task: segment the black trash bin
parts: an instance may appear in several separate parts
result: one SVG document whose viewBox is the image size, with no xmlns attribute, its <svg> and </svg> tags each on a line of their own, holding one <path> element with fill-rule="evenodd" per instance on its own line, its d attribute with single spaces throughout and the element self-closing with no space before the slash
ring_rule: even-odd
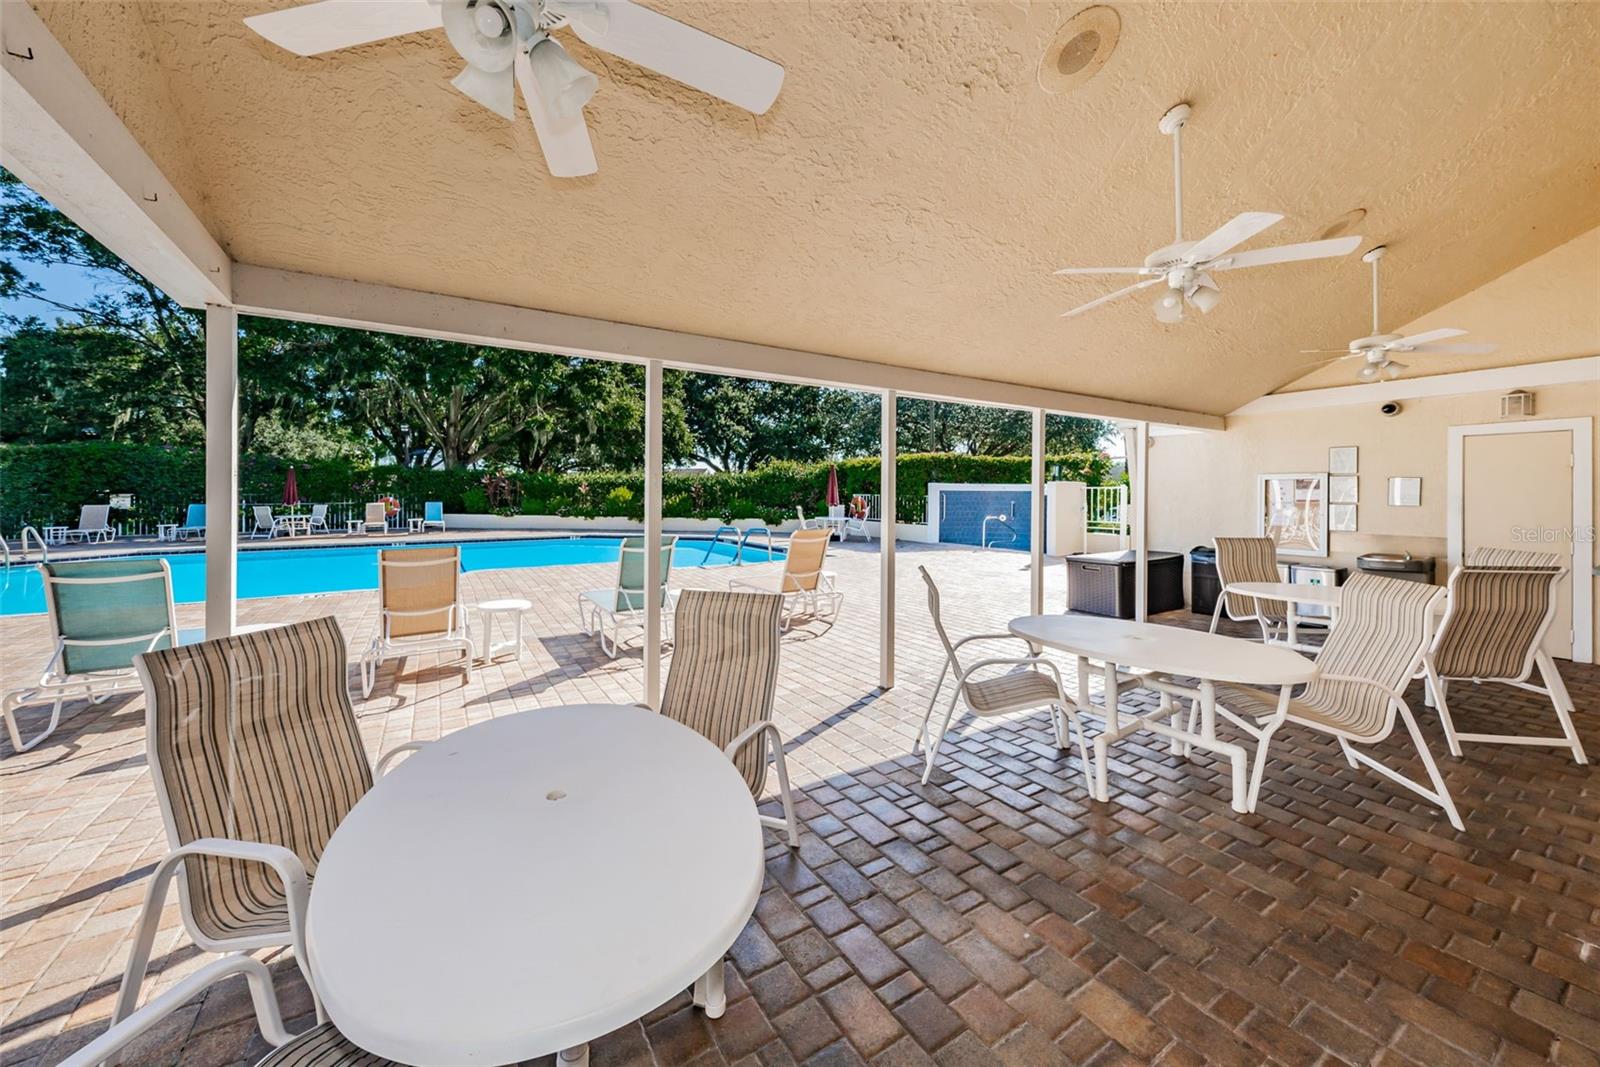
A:
<svg viewBox="0 0 1600 1067">
<path fill-rule="evenodd" d="M 1214 613 L 1218 598 L 1221 594 L 1221 583 L 1216 566 L 1214 546 L 1196 546 L 1189 551 L 1191 577 L 1190 600 L 1193 613 L 1209 616 Z"/>
</svg>

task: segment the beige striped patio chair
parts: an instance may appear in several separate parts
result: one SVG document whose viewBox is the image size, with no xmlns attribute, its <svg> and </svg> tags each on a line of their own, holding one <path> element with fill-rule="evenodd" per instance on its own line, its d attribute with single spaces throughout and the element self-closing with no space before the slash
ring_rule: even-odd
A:
<svg viewBox="0 0 1600 1067">
<path fill-rule="evenodd" d="M 730 583 L 730 589 L 781 594 L 783 606 L 781 625 L 783 630 L 788 630 L 796 617 L 806 616 L 818 619 L 836 620 L 845 596 L 837 587 L 836 574 L 823 568 L 827 549 L 832 537 L 831 530 L 824 528 L 800 529 L 791 535 L 786 545 L 783 573 L 772 578 L 749 580 L 736 579 Z"/>
<path fill-rule="evenodd" d="M 949 729 L 959 700 L 963 700 L 974 717 L 991 718 L 1026 710 L 1049 708 L 1057 747 L 1067 749 L 1067 719 L 1073 723 L 1086 783 L 1090 783 L 1090 762 L 1079 706 L 1067 698 L 1058 667 L 1049 659 L 1030 650 L 1025 656 L 984 658 L 964 665 L 957 651 L 969 643 L 979 641 L 1024 641 L 1011 633 L 975 634 L 952 642 L 943 626 L 939 588 L 925 567 L 917 567 L 927 587 L 928 605 L 933 624 L 945 651 L 945 661 L 926 710 L 913 751 L 925 750 L 924 785 L 930 779 L 940 747 Z M 931 718 L 946 676 L 954 674 L 954 688 L 938 729 L 931 730 Z M 1080 660 L 1078 677 L 1082 702 L 1087 706 L 1088 662 Z M 981 680 L 974 676 L 997 667 L 1024 668 Z M 1120 676 L 1114 700 L 1136 683 L 1132 676 Z"/>
<path fill-rule="evenodd" d="M 783 831 L 789 848 L 798 847 L 799 833 L 783 749 L 783 737 L 771 719 L 778 669 L 783 598 L 777 594 L 702 590 L 682 590 L 675 613 L 675 644 L 660 709 L 661 713 L 699 732 L 724 752 L 744 777 L 754 797 L 759 799 L 764 791 L 769 760 L 776 764 L 783 817 L 759 816 L 764 826 Z"/>
<path fill-rule="evenodd" d="M 127 1019 L 135 1012 L 169 885 L 178 879 L 180 919 L 195 944 L 205 951 L 231 954 L 290 945 L 305 973 L 304 916 L 318 862 L 337 825 L 373 784 L 374 774 L 361 742 L 347 688 L 347 647 L 335 618 L 327 617 L 144 654 L 134 662 L 146 694 L 146 754 L 171 852 L 154 869 L 113 1015 L 114 1023 Z M 275 1019 L 256 997 L 262 1032 L 272 1041 Z M 397 753 L 421 747 L 416 743 L 399 746 L 377 762 L 377 774 Z"/>
<path fill-rule="evenodd" d="M 1335 737 L 1351 767 L 1365 766 L 1439 805 L 1457 830 L 1465 828 L 1403 692 L 1409 681 L 1416 676 L 1433 634 L 1434 603 L 1445 594 L 1439 587 L 1360 572 L 1342 587 L 1340 613 L 1317 660 L 1319 674 L 1300 696 L 1288 699 L 1286 708 L 1279 707 L 1279 694 L 1241 686 L 1219 685 L 1215 693 L 1218 709 L 1231 717 L 1251 718 L 1263 723 L 1250 802 L 1252 811 L 1271 735 L 1285 720 Z M 1397 716 L 1403 720 L 1425 768 L 1431 788 L 1383 764 L 1352 746 L 1377 744 L 1389 737 Z M 1194 729 L 1195 708 L 1191 708 L 1190 730 Z"/>
<path fill-rule="evenodd" d="M 1277 583 L 1281 580 L 1277 567 L 1275 541 L 1266 537 L 1217 537 L 1214 542 L 1219 580 L 1224 587 L 1230 583 L 1259 582 Z M 1283 601 L 1258 599 L 1231 593 L 1219 596 L 1209 631 L 1215 633 L 1223 610 L 1233 622 L 1257 621 L 1265 642 L 1287 637 L 1287 614 L 1290 607 Z"/>
<path fill-rule="evenodd" d="M 360 666 L 363 697 L 370 696 L 380 666 L 384 660 L 418 654 L 459 650 L 463 653 L 462 669 L 470 680 L 476 648 L 468 633 L 468 622 L 460 590 L 460 546 L 451 547 L 388 549 L 379 552 L 379 584 L 380 616 L 379 631 L 361 659 Z"/>
<path fill-rule="evenodd" d="M 1558 586 L 1566 571 L 1557 555 L 1508 549 L 1478 549 L 1450 575 L 1448 606 L 1437 636 L 1423 664 L 1452 755 L 1462 756 L 1461 742 L 1567 747 L 1578 765 L 1589 762 L 1571 717 L 1575 707 L 1553 660 L 1541 645 L 1556 615 Z M 1448 704 L 1449 684 L 1454 681 L 1500 683 L 1549 697 L 1562 731 L 1561 737 L 1457 732 Z M 1536 667 L 1544 684 L 1540 687 L 1529 680 Z"/>
</svg>

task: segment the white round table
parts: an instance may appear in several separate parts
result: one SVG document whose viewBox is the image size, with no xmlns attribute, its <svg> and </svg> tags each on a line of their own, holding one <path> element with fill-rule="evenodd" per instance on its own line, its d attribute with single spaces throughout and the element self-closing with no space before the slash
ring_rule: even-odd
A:
<svg viewBox="0 0 1600 1067">
<path fill-rule="evenodd" d="M 1243 813 L 1254 809 L 1271 729 L 1262 729 L 1218 708 L 1214 694 L 1217 681 L 1280 688 L 1279 721 L 1286 710 L 1291 686 L 1311 681 L 1318 674 L 1315 663 L 1288 649 L 1172 626 L 1086 616 L 1042 615 L 1013 618 L 1008 631 L 1033 644 L 1067 652 L 1077 658 L 1076 706 L 1084 713 L 1100 712 L 1089 701 L 1089 661 L 1104 664 L 1106 729 L 1095 738 L 1096 767 L 1093 794 L 1097 800 L 1108 801 L 1107 768 L 1110 744 L 1142 729 L 1170 737 L 1174 752 L 1187 752 L 1190 746 L 1198 746 L 1228 757 L 1232 766 L 1232 808 Z M 1121 721 L 1116 698 L 1119 666 L 1145 673 L 1138 684 L 1162 694 L 1158 711 Z M 1218 709 L 1239 727 L 1259 738 L 1253 776 L 1246 769 L 1246 752 L 1240 745 L 1217 738 L 1215 726 Z M 1198 732 L 1180 727 L 1178 713 L 1171 703 L 1174 696 L 1193 699 L 1200 718 Z M 1177 678 L 1196 678 L 1194 687 L 1178 682 Z"/>
<path fill-rule="evenodd" d="M 476 605 L 479 613 L 484 643 L 482 655 L 487 660 L 504 651 L 513 651 L 518 658 L 522 656 L 524 635 L 524 613 L 532 608 L 531 601 L 519 598 L 506 598 L 481 602 Z M 509 620 L 502 620 L 502 625 L 510 625 L 515 635 L 511 641 L 493 642 L 496 616 L 510 616 Z"/>
<path fill-rule="evenodd" d="M 378 781 L 335 831 L 314 875 L 306 938 L 312 975 L 328 1014 L 347 1038 L 375 1054 L 419 1067 L 505 1064 L 561 1051 L 563 1063 L 587 1062 L 586 1042 L 639 1018 L 693 984 L 696 999 L 714 1018 L 723 1010 L 722 959 L 752 914 L 764 873 L 761 829 L 750 790 L 730 760 L 700 734 L 654 712 L 619 705 L 580 705 L 527 711 L 467 727 L 424 747 Z"/>
<path fill-rule="evenodd" d="M 1238 582 L 1225 585 L 1223 592 L 1259 599 L 1282 601 L 1289 604 L 1286 621 L 1288 647 L 1314 651 L 1316 646 L 1302 646 L 1298 639 L 1297 625 L 1299 620 L 1294 609 L 1298 604 L 1310 604 L 1327 607 L 1336 613 L 1341 597 L 1341 590 L 1338 586 L 1285 582 Z"/>
</svg>

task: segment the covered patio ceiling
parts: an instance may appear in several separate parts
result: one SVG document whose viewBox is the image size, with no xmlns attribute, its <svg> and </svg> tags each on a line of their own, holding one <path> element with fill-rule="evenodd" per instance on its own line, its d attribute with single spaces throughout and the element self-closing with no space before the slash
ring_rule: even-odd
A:
<svg viewBox="0 0 1600 1067">
<path fill-rule="evenodd" d="M 1053 278 L 1055 266 L 1134 263 L 1172 239 L 1170 148 L 1155 120 L 1179 99 L 1196 107 L 1185 141 L 1185 213 L 1191 238 L 1248 209 L 1285 214 L 1255 245 L 1315 239 L 1353 208 L 1368 213 L 1352 231 L 1392 247 L 1384 275 L 1385 326 L 1408 322 L 1600 223 L 1599 9 L 1588 5 L 1120 4 L 1121 41 L 1105 68 L 1076 91 L 1053 96 L 1039 87 L 1040 56 L 1077 5 L 902 3 L 828 4 L 651 1 L 651 6 L 778 60 L 788 72 L 776 106 L 758 118 L 568 39 L 573 55 L 603 77 L 587 115 L 601 169 L 589 179 L 551 179 L 525 116 L 508 124 L 449 87 L 460 61 L 438 30 L 317 58 L 298 58 L 259 39 L 240 20 L 291 0 L 191 3 L 33 2 L 32 6 L 233 262 L 1219 415 L 1304 374 L 1300 351 L 1366 333 L 1368 275 L 1357 257 L 1228 273 L 1217 312 L 1161 327 L 1137 296 L 1068 320 L 1058 313 L 1119 285 L 1118 279 Z M 1536 359 L 1505 343 L 1495 356 L 1432 360 L 1433 372 Z"/>
</svg>

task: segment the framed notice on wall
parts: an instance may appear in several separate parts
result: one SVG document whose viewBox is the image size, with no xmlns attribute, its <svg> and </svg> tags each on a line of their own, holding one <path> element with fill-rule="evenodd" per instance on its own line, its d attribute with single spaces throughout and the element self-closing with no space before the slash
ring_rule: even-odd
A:
<svg viewBox="0 0 1600 1067">
<path fill-rule="evenodd" d="M 1324 473 L 1258 474 L 1256 513 L 1257 535 L 1271 538 L 1277 544 L 1277 554 L 1322 557 L 1328 556 L 1328 505 L 1327 490 L 1328 476 Z"/>
</svg>

